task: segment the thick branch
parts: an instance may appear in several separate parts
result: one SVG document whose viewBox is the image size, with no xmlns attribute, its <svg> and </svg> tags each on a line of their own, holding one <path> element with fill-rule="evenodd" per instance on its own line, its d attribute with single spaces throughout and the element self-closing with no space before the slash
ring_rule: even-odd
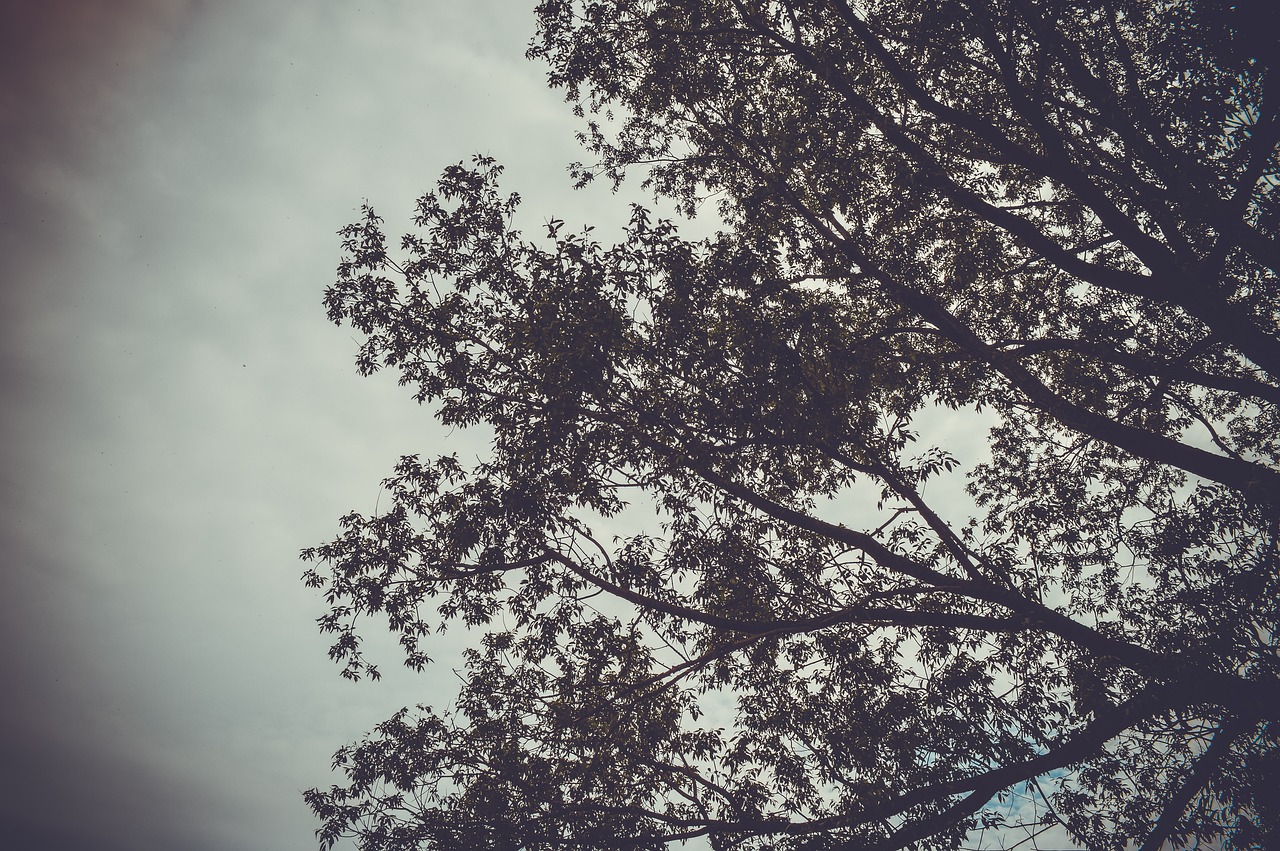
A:
<svg viewBox="0 0 1280 851">
<path fill-rule="evenodd" d="M 1081 354 L 1124 367 L 1137 374 L 1184 382 L 1198 386 L 1230 392 L 1280 405 L 1280 387 L 1249 378 L 1211 373 L 1173 361 L 1156 361 L 1109 346 L 1082 340 L 1062 338 L 1042 338 L 1029 340 L 1001 341 L 1000 346 L 1007 353 L 1016 357 L 1026 357 L 1044 353 L 1063 351 Z"/>
<path fill-rule="evenodd" d="M 1011 354 L 988 344 L 932 297 L 885 277 L 882 283 L 903 303 L 917 310 L 921 316 L 933 323 L 961 348 L 978 354 L 1002 374 L 1038 408 L 1071 429 L 1114 445 L 1134 455 L 1180 468 L 1201 477 L 1233 487 L 1251 501 L 1269 506 L 1272 511 L 1280 511 L 1280 474 L 1262 465 L 1222 456 L 1117 421 L 1070 402 L 1055 393 L 1031 373 Z M 859 251 L 854 261 L 867 262 Z M 848 242 L 841 242 L 848 249 L 853 248 Z"/>
</svg>

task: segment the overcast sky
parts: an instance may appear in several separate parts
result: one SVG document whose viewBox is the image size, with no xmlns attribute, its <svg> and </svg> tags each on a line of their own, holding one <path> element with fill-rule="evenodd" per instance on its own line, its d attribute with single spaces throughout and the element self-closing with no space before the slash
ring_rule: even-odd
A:
<svg viewBox="0 0 1280 851">
<path fill-rule="evenodd" d="M 571 112 L 522 54 L 534 26 L 526 0 L 340 2 L 336 0 L 8 0 L 0 36 L 0 369 L 3 452 L 0 529 L 1 837 L 16 851 L 167 849 L 310 849 L 314 825 L 299 790 L 328 783 L 331 752 L 408 703 L 446 703 L 455 689 L 445 648 L 436 648 L 441 664 L 423 678 L 399 673 L 393 651 L 384 655 L 384 683 L 351 685 L 339 678 L 314 625 L 323 601 L 299 582 L 298 549 L 327 539 L 347 510 L 372 511 L 381 479 L 401 453 L 479 450 L 467 435 L 445 435 L 393 380 L 361 380 L 352 368 L 353 333 L 327 324 L 320 299 L 339 257 L 337 231 L 367 198 L 392 222 L 402 222 L 442 168 L 480 150 L 508 165 L 506 187 L 525 196 L 529 220 L 622 222 L 626 205 L 604 191 L 572 193 L 563 166 L 577 156 Z"/>
</svg>

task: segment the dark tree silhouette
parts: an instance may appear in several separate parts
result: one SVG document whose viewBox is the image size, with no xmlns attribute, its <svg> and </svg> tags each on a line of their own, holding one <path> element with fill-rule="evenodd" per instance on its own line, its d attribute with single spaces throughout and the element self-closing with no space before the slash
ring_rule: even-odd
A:
<svg viewBox="0 0 1280 851">
<path fill-rule="evenodd" d="M 521 236 L 492 160 L 451 167 L 417 206 L 417 231 L 393 254 L 373 210 L 342 232 L 346 254 L 326 301 L 330 317 L 363 333 L 359 370 L 395 369 L 446 425 L 486 427 L 492 450 L 481 462 L 405 457 L 385 483 L 385 513 L 346 516 L 336 540 L 303 553 L 332 610 L 321 621 L 349 678 L 377 672 L 361 655 L 356 619 L 381 612 L 416 669 L 428 663 L 426 637 L 450 623 L 474 630 L 458 697 L 448 708 L 402 711 L 335 757 L 347 785 L 307 793 L 325 845 L 352 834 L 363 849 L 654 848 L 695 836 L 717 849 L 867 849 L 991 847 L 1031 836 L 1091 848 L 1278 847 L 1280 748 L 1277 539 L 1280 510 L 1280 197 L 1278 31 L 1267 4 L 1171 0 L 547 0 L 530 50 L 579 110 L 592 163 L 571 168 L 581 183 L 635 172 L 686 215 L 715 210 L 723 232 L 695 242 L 638 205 L 616 245 L 550 222 L 545 239 Z M 948 440 L 982 450 L 953 456 Z M 922 441 L 912 423 L 944 436 Z"/>
</svg>

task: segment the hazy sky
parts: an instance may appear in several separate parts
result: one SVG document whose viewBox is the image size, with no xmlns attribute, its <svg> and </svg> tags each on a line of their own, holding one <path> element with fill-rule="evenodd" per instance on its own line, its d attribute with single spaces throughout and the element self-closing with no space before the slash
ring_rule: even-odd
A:
<svg viewBox="0 0 1280 851">
<path fill-rule="evenodd" d="M 383 655 L 384 683 L 352 685 L 339 679 L 313 624 L 323 602 L 299 582 L 298 549 L 330 537 L 341 513 L 373 510 L 379 482 L 401 453 L 478 450 L 467 434 L 447 436 L 390 380 L 361 380 L 352 369 L 353 333 L 327 324 L 320 301 L 339 255 L 336 233 L 366 198 L 397 224 L 444 166 L 481 150 L 508 165 L 506 186 L 526 196 L 529 220 L 622 222 L 626 206 L 604 191 L 572 193 L 563 166 L 577 156 L 570 110 L 522 54 L 533 27 L 530 1 L 274 0 L 8 0 L 0 40 L 0 361 L 1 515 L 0 520 L 0 722 L 0 834 L 14 851 L 165 849 L 310 849 L 315 825 L 298 791 L 328 782 L 331 752 L 407 703 L 445 703 L 455 689 L 447 658 L 423 678 L 398 672 L 393 650 Z"/>
</svg>

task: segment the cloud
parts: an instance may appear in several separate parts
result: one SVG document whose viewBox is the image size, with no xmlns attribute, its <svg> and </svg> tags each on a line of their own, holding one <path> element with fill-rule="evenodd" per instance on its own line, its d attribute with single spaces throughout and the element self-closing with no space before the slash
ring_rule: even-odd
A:
<svg viewBox="0 0 1280 851">
<path fill-rule="evenodd" d="M 163 2 L 156 0 L 10 3 L 0 41 L 0 281 L 0 678 L 7 699 L 0 703 L 0 831 L 16 850 L 314 847 L 299 789 L 328 783 L 329 754 L 408 702 L 447 703 L 460 633 L 432 649 L 443 662 L 423 679 L 402 673 L 390 637 L 374 641 L 387 681 L 353 687 L 338 678 L 313 623 L 324 602 L 300 583 L 296 551 L 334 534 L 339 514 L 376 506 L 379 480 L 401 453 L 482 452 L 483 440 L 440 432 L 389 375 L 363 382 L 353 374 L 351 332 L 328 325 L 319 300 L 339 254 L 335 232 L 366 196 L 391 213 L 406 212 L 443 166 L 482 147 L 514 164 L 511 188 L 534 194 L 564 185 L 565 147 L 548 152 L 540 140 L 557 133 L 568 143 L 571 120 L 520 55 L 530 20 L 512 21 L 507 2 L 479 2 L 463 14 L 446 5 L 392 0 L 367 8 L 344 2 Z"/>
<path fill-rule="evenodd" d="M 92 166 L 97 139 L 128 117 L 121 109 L 129 79 L 150 65 L 161 61 L 199 8 L 196 0 L 64 0 L 55 4 L 42 0 L 15 0 L 6 6 L 4 28 L 0 30 L 0 200 L 0 220 L 8 232 L 30 233 L 46 229 L 42 225 L 65 197 L 67 183 L 81 177 Z"/>
</svg>

